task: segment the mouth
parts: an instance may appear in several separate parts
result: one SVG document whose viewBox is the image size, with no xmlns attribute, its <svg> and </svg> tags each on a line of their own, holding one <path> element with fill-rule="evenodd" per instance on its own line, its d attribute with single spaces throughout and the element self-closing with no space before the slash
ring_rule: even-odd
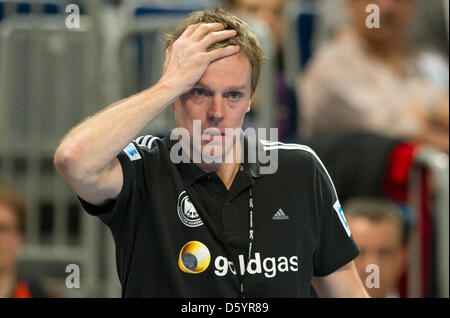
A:
<svg viewBox="0 0 450 318">
<path fill-rule="evenodd" d="M 225 132 L 217 128 L 208 128 L 204 130 L 202 134 L 202 140 L 210 141 L 213 140 L 225 137 Z"/>
</svg>

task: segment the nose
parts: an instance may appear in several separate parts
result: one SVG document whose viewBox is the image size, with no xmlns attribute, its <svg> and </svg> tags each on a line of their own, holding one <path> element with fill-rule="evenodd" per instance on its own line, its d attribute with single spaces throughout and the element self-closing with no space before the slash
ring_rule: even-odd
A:
<svg viewBox="0 0 450 318">
<path fill-rule="evenodd" d="M 218 95 L 214 95 L 212 102 L 208 109 L 207 116 L 211 124 L 215 125 L 219 123 L 223 120 L 224 116 L 224 100 L 222 96 Z"/>
</svg>

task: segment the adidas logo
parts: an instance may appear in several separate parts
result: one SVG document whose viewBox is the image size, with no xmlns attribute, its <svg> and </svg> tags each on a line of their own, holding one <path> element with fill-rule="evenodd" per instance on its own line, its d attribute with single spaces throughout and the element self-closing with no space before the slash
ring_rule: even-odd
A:
<svg viewBox="0 0 450 318">
<path fill-rule="evenodd" d="M 275 215 L 271 218 L 274 220 L 287 220 L 289 219 L 289 215 L 288 217 L 281 208 L 275 213 Z"/>
</svg>

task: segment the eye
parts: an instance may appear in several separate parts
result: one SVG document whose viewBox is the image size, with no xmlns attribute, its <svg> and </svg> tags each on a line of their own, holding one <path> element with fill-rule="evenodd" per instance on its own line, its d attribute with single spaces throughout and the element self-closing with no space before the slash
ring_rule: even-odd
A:
<svg viewBox="0 0 450 318">
<path fill-rule="evenodd" d="M 230 100 L 235 101 L 239 99 L 241 96 L 242 98 L 242 93 L 238 92 L 230 92 L 226 94 L 226 98 L 227 96 Z"/>
<path fill-rule="evenodd" d="M 192 93 L 195 97 L 201 97 L 206 96 L 206 91 L 203 89 L 202 89 L 196 88 L 198 89 L 194 89 L 193 88 Z"/>
</svg>

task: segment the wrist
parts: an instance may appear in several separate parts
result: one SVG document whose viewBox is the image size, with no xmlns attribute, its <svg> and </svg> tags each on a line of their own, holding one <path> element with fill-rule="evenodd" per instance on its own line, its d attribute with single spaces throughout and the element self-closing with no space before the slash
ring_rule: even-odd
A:
<svg viewBox="0 0 450 318">
<path fill-rule="evenodd" d="M 165 78 L 163 77 L 155 84 L 154 88 L 158 88 L 157 89 L 167 93 L 169 95 L 174 99 L 176 99 L 179 95 L 183 94 L 183 93 L 188 90 L 184 86 L 179 84 L 176 79 Z"/>
</svg>

